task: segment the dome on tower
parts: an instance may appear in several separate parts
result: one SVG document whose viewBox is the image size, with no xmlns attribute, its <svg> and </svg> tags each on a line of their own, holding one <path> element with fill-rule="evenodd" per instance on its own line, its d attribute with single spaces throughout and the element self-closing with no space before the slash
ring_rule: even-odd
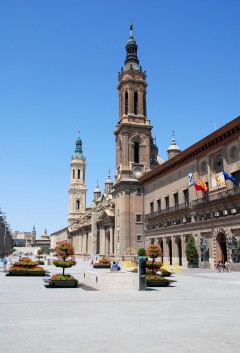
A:
<svg viewBox="0 0 240 353">
<path fill-rule="evenodd" d="M 82 141 L 80 137 L 80 129 L 78 129 L 78 137 L 76 141 L 76 147 L 75 152 L 72 157 L 72 159 L 76 159 L 75 158 L 79 159 L 83 159 L 82 148 Z"/>
<path fill-rule="evenodd" d="M 94 191 L 94 193 L 98 193 L 101 192 L 99 187 L 98 180 L 97 183 L 96 187 Z"/>
<path fill-rule="evenodd" d="M 174 135 L 174 129 L 172 132 L 172 139 L 171 144 L 168 149 L 167 151 L 168 155 L 168 159 L 169 159 L 180 153 L 181 151 L 180 147 L 176 144 L 176 141 Z"/>
<path fill-rule="evenodd" d="M 139 61 L 138 58 L 137 53 L 138 47 L 133 37 L 133 26 L 131 23 L 130 28 L 130 37 L 126 45 L 126 56 L 125 65 L 123 70 L 126 71 L 131 70 L 140 71 Z"/>
</svg>

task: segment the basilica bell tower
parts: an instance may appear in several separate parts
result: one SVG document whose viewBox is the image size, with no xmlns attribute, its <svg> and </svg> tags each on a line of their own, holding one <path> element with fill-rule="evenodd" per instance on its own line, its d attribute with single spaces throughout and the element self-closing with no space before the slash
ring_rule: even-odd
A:
<svg viewBox="0 0 240 353">
<path fill-rule="evenodd" d="M 115 225 L 118 256 L 127 256 L 136 255 L 137 249 L 144 246 L 143 231 L 143 194 L 142 187 L 138 180 L 140 176 L 149 171 L 156 165 L 157 161 L 152 158 L 154 150 L 156 150 L 151 133 L 152 128 L 150 121 L 147 117 L 146 92 L 146 73 L 139 64 L 139 61 L 137 53 L 138 47 L 133 37 L 133 26 L 130 24 L 130 37 L 126 45 L 126 57 L 125 64 L 118 76 L 119 83 L 117 88 L 119 92 L 119 118 L 114 132 L 116 144 L 116 178 L 114 187 L 115 201 Z"/>
<path fill-rule="evenodd" d="M 68 223 L 70 227 L 79 217 L 81 215 L 85 213 L 86 203 L 86 196 L 87 188 L 85 182 L 85 178 L 86 160 L 83 156 L 82 149 L 82 141 L 80 137 L 80 132 L 78 129 L 78 137 L 76 141 L 76 148 L 71 160 L 71 178 L 69 190 L 69 202 Z"/>
</svg>

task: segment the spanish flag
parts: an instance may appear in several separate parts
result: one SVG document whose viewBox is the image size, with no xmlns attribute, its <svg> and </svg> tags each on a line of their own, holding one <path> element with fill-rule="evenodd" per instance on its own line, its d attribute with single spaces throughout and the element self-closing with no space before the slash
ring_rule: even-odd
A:
<svg viewBox="0 0 240 353">
<path fill-rule="evenodd" d="M 205 192 L 208 190 L 208 187 L 205 183 L 200 177 L 199 180 L 199 184 L 202 188 L 202 191 Z"/>
</svg>

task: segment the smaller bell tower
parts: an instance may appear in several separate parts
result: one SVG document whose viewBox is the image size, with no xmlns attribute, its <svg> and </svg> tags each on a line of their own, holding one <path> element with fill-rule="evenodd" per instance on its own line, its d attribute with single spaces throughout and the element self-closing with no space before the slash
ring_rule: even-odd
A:
<svg viewBox="0 0 240 353">
<path fill-rule="evenodd" d="M 78 137 L 76 141 L 76 147 L 75 152 L 72 157 L 70 167 L 71 165 L 71 178 L 69 190 L 68 189 L 69 195 L 69 203 L 68 222 L 69 226 L 73 224 L 79 216 L 85 213 L 86 205 L 86 196 L 87 188 L 85 182 L 86 159 L 83 157 L 82 148 L 82 142 L 80 136 L 80 130 L 78 130 Z"/>
</svg>

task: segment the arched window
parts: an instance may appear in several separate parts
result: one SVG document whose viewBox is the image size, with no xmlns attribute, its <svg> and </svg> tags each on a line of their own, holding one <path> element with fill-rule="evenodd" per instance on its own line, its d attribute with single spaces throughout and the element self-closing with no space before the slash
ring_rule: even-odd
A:
<svg viewBox="0 0 240 353">
<path fill-rule="evenodd" d="M 126 90 L 125 95 L 125 114 L 128 114 L 128 93 Z"/>
<path fill-rule="evenodd" d="M 139 144 L 140 143 L 136 142 L 134 144 L 134 161 L 135 163 L 139 163 Z"/>
<path fill-rule="evenodd" d="M 134 92 L 134 114 L 137 115 L 138 113 L 138 92 Z"/>
<path fill-rule="evenodd" d="M 79 210 L 80 208 L 80 201 L 78 199 L 76 202 L 76 210 Z"/>
<path fill-rule="evenodd" d="M 146 96 L 144 93 L 143 100 L 143 113 L 145 117 L 147 115 L 146 108 Z"/>
</svg>

